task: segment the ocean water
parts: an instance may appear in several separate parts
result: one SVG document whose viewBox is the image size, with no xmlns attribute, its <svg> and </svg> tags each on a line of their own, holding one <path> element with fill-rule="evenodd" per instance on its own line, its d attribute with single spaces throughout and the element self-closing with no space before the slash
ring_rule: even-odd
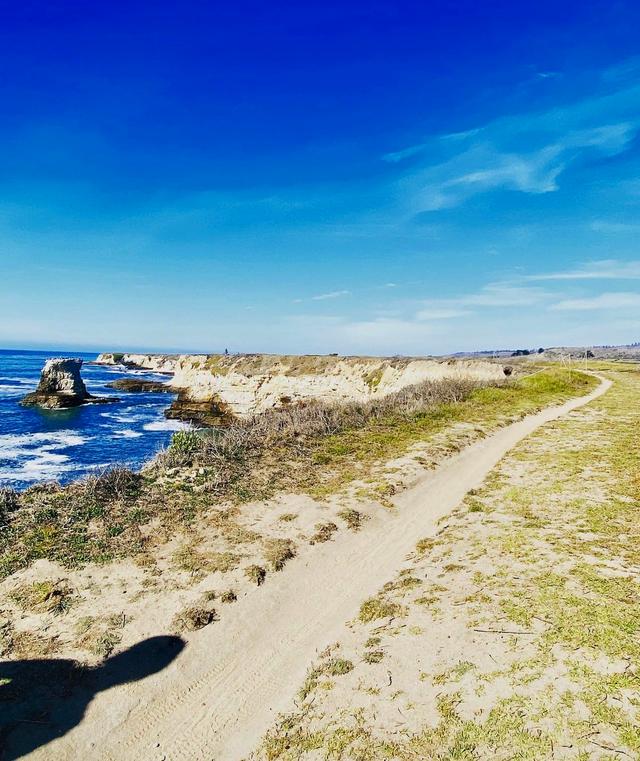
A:
<svg viewBox="0 0 640 761">
<path fill-rule="evenodd" d="M 83 358 L 82 375 L 89 392 L 95 395 L 119 397 L 121 401 L 106 405 L 84 405 L 75 409 L 53 411 L 21 407 L 18 402 L 27 393 L 36 389 L 44 362 L 50 357 L 61 356 L 59 352 L 36 352 L 0 350 L 0 485 L 21 489 L 38 482 L 54 480 L 64 483 L 113 464 L 122 464 L 137 469 L 168 444 L 174 431 L 185 426 L 178 421 L 165 420 L 163 412 L 174 397 L 168 393 L 128 393 L 107 388 L 106 383 L 122 377 L 130 377 L 134 374 L 152 380 L 167 380 L 166 376 L 150 372 L 85 364 L 96 358 L 96 354 L 70 353 L 63 355 Z"/>
</svg>

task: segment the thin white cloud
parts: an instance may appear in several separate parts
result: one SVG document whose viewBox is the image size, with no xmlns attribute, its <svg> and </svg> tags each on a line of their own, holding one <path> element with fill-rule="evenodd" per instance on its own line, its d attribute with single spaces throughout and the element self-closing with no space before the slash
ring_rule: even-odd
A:
<svg viewBox="0 0 640 761">
<path fill-rule="evenodd" d="M 391 163 L 396 163 L 421 153 L 426 149 L 428 145 L 427 143 L 417 145 L 408 147 L 408 148 L 393 152 L 386 153 L 382 157 L 383 160 Z"/>
<path fill-rule="evenodd" d="M 422 308 L 416 313 L 415 318 L 419 320 L 440 319 L 446 319 L 463 316 L 473 313 L 474 309 L 526 306 L 531 306 L 541 303 L 549 297 L 549 293 L 541 288 L 499 282 L 488 284 L 476 292 L 444 299 L 433 299 L 422 302 Z"/>
<path fill-rule="evenodd" d="M 418 211 L 433 211 L 454 207 L 476 194 L 492 190 L 503 189 L 535 194 L 544 194 L 558 190 L 558 178 L 577 157 L 589 150 L 609 156 L 615 155 L 625 150 L 630 145 L 640 123 L 622 122 L 586 129 L 577 130 L 555 136 L 555 140 L 533 151 L 522 152 L 501 150 L 491 141 L 484 139 L 470 146 L 467 150 L 444 163 L 424 170 L 415 177 L 416 183 L 422 187 L 416 189 L 413 204 Z M 509 142 L 509 136 L 504 134 L 502 141 Z M 522 139 L 523 135 L 512 136 L 516 138 Z"/>
<path fill-rule="evenodd" d="M 474 129 L 442 136 L 386 154 L 383 159 L 400 165 L 406 158 L 411 160 L 399 185 L 399 191 L 404 194 L 405 202 L 414 213 L 452 208 L 477 194 L 498 189 L 537 194 L 549 193 L 558 190 L 561 176 L 568 166 L 579 161 L 584 164 L 591 156 L 615 156 L 629 149 L 640 128 L 637 104 L 640 99 L 640 87 L 617 82 L 618 89 L 608 95 L 586 98 L 564 107 L 500 118 Z M 554 72 L 540 72 L 539 76 L 554 76 Z"/>
<path fill-rule="evenodd" d="M 377 318 L 377 319 L 348 322 L 341 328 L 341 332 L 349 341 L 359 345 L 374 344 L 389 353 L 399 353 L 400 351 L 413 350 L 417 347 L 421 347 L 421 352 L 426 353 L 428 345 L 426 341 L 427 337 L 436 333 L 435 329 L 430 325 L 411 320 L 388 318 Z"/>
<path fill-rule="evenodd" d="M 542 289 L 536 287 L 520 286 L 503 283 L 493 283 L 486 286 L 479 292 L 463 298 L 462 303 L 472 306 L 491 307 L 498 307 L 532 305 L 539 303 L 547 297 L 548 293 Z"/>
<path fill-rule="evenodd" d="M 578 299 L 565 299 L 549 307 L 553 311 L 579 311 L 610 310 L 640 307 L 640 293 L 626 292 L 607 292 L 595 296 Z"/>
<path fill-rule="evenodd" d="M 625 261 L 611 259 L 607 260 L 600 260 L 588 263 L 569 270 L 543 274 L 536 274 L 527 276 L 523 279 L 530 281 L 595 280 L 620 279 L 640 279 L 640 261 Z"/>
<path fill-rule="evenodd" d="M 443 307 L 441 308 L 428 308 L 418 311 L 415 316 L 416 319 L 421 321 L 442 320 L 465 316 L 473 313 L 465 309 L 447 308 Z"/>
<path fill-rule="evenodd" d="M 351 292 L 348 290 L 340 290 L 312 296 L 310 300 L 316 301 L 329 300 L 351 295 Z"/>
</svg>

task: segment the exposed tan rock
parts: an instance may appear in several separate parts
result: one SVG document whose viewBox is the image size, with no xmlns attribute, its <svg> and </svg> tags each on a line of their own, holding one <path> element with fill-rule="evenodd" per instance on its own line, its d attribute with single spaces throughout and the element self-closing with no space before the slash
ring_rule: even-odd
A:
<svg viewBox="0 0 640 761">
<path fill-rule="evenodd" d="M 185 421 L 197 426 L 213 427 L 223 425 L 233 416 L 229 411 L 227 406 L 216 397 L 209 399 L 193 399 L 189 390 L 181 389 L 177 397 L 165 411 L 165 418 Z"/>
</svg>

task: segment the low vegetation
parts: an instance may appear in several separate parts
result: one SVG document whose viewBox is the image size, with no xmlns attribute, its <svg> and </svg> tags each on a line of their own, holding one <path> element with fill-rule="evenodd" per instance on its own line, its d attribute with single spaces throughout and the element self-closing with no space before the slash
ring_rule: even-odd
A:
<svg viewBox="0 0 640 761">
<path fill-rule="evenodd" d="M 178 613 L 174 619 L 174 626 L 177 632 L 188 631 L 196 631 L 210 624 L 216 620 L 216 613 L 215 609 L 209 607 L 195 606 L 191 606 Z"/>
<path fill-rule="evenodd" d="M 295 557 L 296 551 L 293 541 L 286 539 L 269 539 L 264 542 L 264 559 L 270 566 L 273 571 L 281 571 L 287 562 Z"/>
<path fill-rule="evenodd" d="M 70 568 L 132 556 L 146 557 L 154 544 L 167 539 L 178 530 L 187 530 L 202 513 L 220 504 L 216 526 L 229 544 L 257 541 L 260 537 L 235 521 L 234 505 L 267 498 L 279 491 L 305 492 L 317 497 L 325 496 L 364 476 L 370 468 L 459 423 L 481 426 L 484 431 L 547 405 L 588 391 L 595 383 L 594 379 L 576 371 L 553 369 L 493 386 L 454 380 L 422 383 L 374 401 L 334 405 L 312 402 L 260 414 L 213 432 L 177 432 L 170 447 L 141 475 L 124 468 L 113 468 L 64 487 L 54 483 L 34 486 L 19 494 L 9 489 L 0 490 L 0 580 L 42 557 Z M 193 573 L 237 566 L 241 552 L 193 559 Z M 294 555 L 295 547 L 266 548 L 265 560 L 275 571 Z M 353 531 L 358 529 L 364 516 L 349 507 L 337 515 Z M 317 541 L 328 537 L 326 527 Z M 145 529 L 153 522 L 153 533 Z"/>
<path fill-rule="evenodd" d="M 48 580 L 20 586 L 10 594 L 10 598 L 24 611 L 60 614 L 65 612 L 73 605 L 74 592 L 64 581 L 52 581 Z"/>
<path fill-rule="evenodd" d="M 248 566 L 245 570 L 245 575 L 248 580 L 260 587 L 264 582 L 266 578 L 266 571 L 263 566 L 255 565 Z"/>
</svg>

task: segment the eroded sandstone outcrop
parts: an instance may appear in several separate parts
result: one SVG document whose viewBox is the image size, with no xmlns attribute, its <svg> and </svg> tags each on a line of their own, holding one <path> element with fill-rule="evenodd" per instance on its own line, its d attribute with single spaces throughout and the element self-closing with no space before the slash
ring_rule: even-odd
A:
<svg viewBox="0 0 640 761">
<path fill-rule="evenodd" d="M 96 397 L 89 394 L 80 373 L 83 359 L 73 358 L 55 358 L 46 361 L 42 371 L 40 380 L 36 391 L 28 394 L 20 401 L 23 406 L 37 406 L 47 409 L 63 409 L 75 407 L 88 403 L 110 403 L 119 400 L 114 397 Z"/>
<path fill-rule="evenodd" d="M 164 382 L 140 379 L 136 378 L 121 378 L 107 384 L 107 387 L 133 393 L 176 393 L 177 389 L 168 385 Z"/>
<path fill-rule="evenodd" d="M 166 418 L 180 420 L 199 427 L 213 427 L 225 425 L 233 416 L 226 405 L 216 396 L 212 398 L 194 399 L 188 389 L 181 389 L 177 397 L 164 412 Z"/>
</svg>

